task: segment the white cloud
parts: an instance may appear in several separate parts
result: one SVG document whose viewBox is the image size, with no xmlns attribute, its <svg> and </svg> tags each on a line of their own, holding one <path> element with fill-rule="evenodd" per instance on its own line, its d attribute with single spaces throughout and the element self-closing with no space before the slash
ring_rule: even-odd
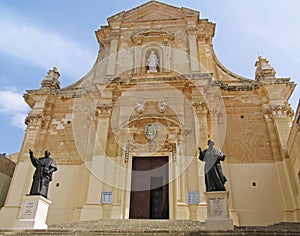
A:
<svg viewBox="0 0 300 236">
<path fill-rule="evenodd" d="M 62 74 L 79 79 L 83 72 L 87 72 L 93 62 L 96 55 L 89 49 L 85 46 L 72 39 L 51 31 L 47 30 L 47 26 L 37 26 L 24 20 L 10 12 L 10 14 L 0 9 L 0 52 L 23 60 L 33 65 L 47 70 L 54 65 L 58 65 Z"/>
<path fill-rule="evenodd" d="M 2 91 L 0 91 L 0 98 L 1 96 L 0 103 L 0 113 L 10 117 L 11 119 L 11 124 L 24 130 L 26 127 L 24 123 L 25 117 L 26 117 L 29 110 L 28 106 L 25 102 L 23 98 L 21 93 L 19 93 L 13 88 L 6 88 L 6 90 Z"/>
</svg>

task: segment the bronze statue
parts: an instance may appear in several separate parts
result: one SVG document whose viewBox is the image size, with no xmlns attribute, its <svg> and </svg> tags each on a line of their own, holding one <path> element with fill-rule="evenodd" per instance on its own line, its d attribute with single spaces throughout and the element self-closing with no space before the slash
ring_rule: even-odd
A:
<svg viewBox="0 0 300 236">
<path fill-rule="evenodd" d="M 50 156 L 50 151 L 48 150 L 45 151 L 45 156 L 40 158 L 33 157 L 33 153 L 31 149 L 29 151 L 31 161 L 33 165 L 36 169 L 33 176 L 33 180 L 30 192 L 29 196 L 30 195 L 41 195 L 47 198 L 49 183 L 52 179 L 52 173 L 57 170 L 57 168 L 55 160 L 51 159 Z"/>
<path fill-rule="evenodd" d="M 198 148 L 200 152 L 199 157 L 200 160 L 205 162 L 205 168 L 204 166 L 205 174 L 205 178 L 206 190 L 207 192 L 212 191 L 226 191 L 226 190 L 224 185 L 227 180 L 223 173 L 220 161 L 224 161 L 226 156 L 227 155 L 223 154 L 219 149 L 214 148 L 214 141 L 210 140 L 208 140 L 208 144 L 209 148 L 203 151 L 202 151 L 200 147 Z"/>
</svg>

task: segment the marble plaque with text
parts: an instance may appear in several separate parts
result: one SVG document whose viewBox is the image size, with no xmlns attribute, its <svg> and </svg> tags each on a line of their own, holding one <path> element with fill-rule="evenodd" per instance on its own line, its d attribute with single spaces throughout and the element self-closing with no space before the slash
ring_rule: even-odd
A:
<svg viewBox="0 0 300 236">
<path fill-rule="evenodd" d="M 209 198 L 209 215 L 214 217 L 215 216 L 226 216 L 227 211 L 226 206 L 226 199 L 221 197 L 217 197 L 213 198 Z"/>
</svg>

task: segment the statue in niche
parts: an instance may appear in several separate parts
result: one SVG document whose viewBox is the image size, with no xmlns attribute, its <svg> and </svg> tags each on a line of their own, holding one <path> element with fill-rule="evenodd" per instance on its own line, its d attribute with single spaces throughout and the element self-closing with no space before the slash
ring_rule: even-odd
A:
<svg viewBox="0 0 300 236">
<path fill-rule="evenodd" d="M 31 149 L 29 150 L 30 158 L 30 159 L 33 165 L 36 169 L 33 176 L 33 180 L 30 192 L 29 196 L 30 195 L 40 195 L 46 198 L 47 198 L 47 196 L 49 184 L 52 180 L 52 173 L 57 170 L 56 161 L 51 158 L 50 157 L 50 151 L 48 150 L 45 151 L 45 156 L 40 158 L 35 158 Z"/>
<path fill-rule="evenodd" d="M 205 168 L 204 166 L 205 174 L 205 180 L 206 190 L 207 192 L 214 191 L 226 191 L 226 190 L 224 185 L 227 180 L 223 173 L 222 169 L 221 162 L 225 160 L 226 155 L 224 154 L 219 150 L 214 147 L 214 141 L 210 140 L 208 140 L 208 144 L 209 148 L 203 151 L 202 151 L 200 147 L 198 148 L 200 152 L 199 157 L 200 160 L 205 162 Z"/>
<path fill-rule="evenodd" d="M 157 57 L 154 51 L 151 51 L 151 52 L 147 60 L 146 65 L 147 67 L 148 65 L 148 71 L 146 72 L 151 73 L 156 73 L 157 71 L 158 65 L 159 67 L 159 62 Z"/>
</svg>

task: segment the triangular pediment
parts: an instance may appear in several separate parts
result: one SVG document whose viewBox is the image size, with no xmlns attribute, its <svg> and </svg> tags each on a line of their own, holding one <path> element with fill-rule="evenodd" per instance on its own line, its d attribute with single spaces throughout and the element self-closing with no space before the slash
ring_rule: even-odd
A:
<svg viewBox="0 0 300 236">
<path fill-rule="evenodd" d="M 181 8 L 168 5 L 160 2 L 155 1 L 151 1 L 132 9 L 128 11 L 124 11 L 113 16 L 107 19 L 109 23 L 114 22 L 120 21 L 127 22 L 136 22 L 156 20 L 160 20 L 179 19 L 190 16 L 195 16 L 199 19 L 199 12 L 189 9 L 181 7 Z"/>
</svg>

